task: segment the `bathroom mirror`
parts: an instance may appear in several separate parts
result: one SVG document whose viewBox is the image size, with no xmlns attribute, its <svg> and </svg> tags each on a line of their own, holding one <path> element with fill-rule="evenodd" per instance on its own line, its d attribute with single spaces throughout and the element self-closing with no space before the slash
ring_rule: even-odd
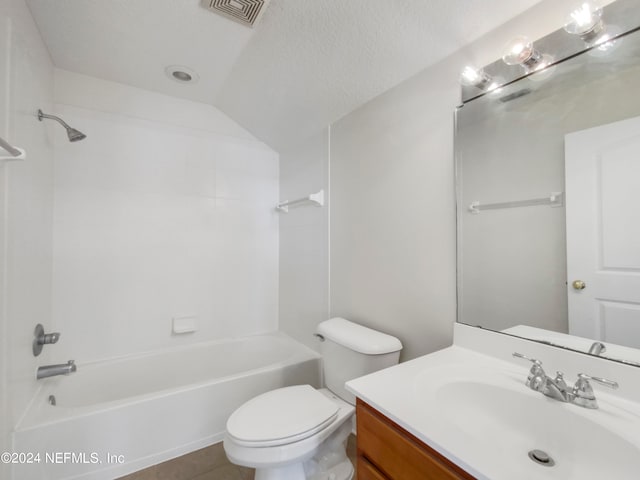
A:
<svg viewBox="0 0 640 480">
<path fill-rule="evenodd" d="M 458 322 L 607 357 L 640 366 L 640 131 L 640 32 L 634 31 L 598 48 L 587 50 L 571 58 L 465 103 L 456 111 L 456 161 L 458 240 Z"/>
</svg>

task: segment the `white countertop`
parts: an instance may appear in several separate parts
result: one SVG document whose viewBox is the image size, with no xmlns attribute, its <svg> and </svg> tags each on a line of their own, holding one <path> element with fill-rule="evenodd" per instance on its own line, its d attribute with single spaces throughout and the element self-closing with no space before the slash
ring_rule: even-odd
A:
<svg viewBox="0 0 640 480">
<path fill-rule="evenodd" d="M 640 410 L 637 403 L 605 393 L 600 388 L 594 387 L 601 409 L 591 410 L 553 400 L 529 389 L 524 385 L 530 365 L 505 361 L 458 346 L 448 348 L 348 382 L 347 389 L 434 449 L 480 480 L 516 480 L 584 478 L 584 472 L 571 466 L 571 459 L 580 457 L 583 452 L 593 457 L 593 451 L 580 452 L 588 439 L 576 443 L 583 446 L 563 448 L 563 438 L 551 438 L 556 441 L 546 442 L 547 437 L 569 435 L 562 431 L 584 424 L 587 432 L 593 431 L 594 436 L 609 436 L 624 439 L 627 465 L 622 475 L 607 476 L 621 480 L 629 470 L 628 464 L 635 461 L 634 450 L 640 447 Z M 523 411 L 532 414 L 523 430 L 549 420 L 549 435 L 545 431 L 545 426 L 540 426 L 533 442 L 553 444 L 559 457 L 555 468 L 537 465 L 524 456 L 514 455 L 509 445 L 500 445 L 497 432 L 505 426 L 505 438 L 519 438 L 520 431 L 509 426 L 509 422 L 519 422 Z M 465 382 L 469 385 L 494 385 L 501 389 L 491 392 L 504 392 L 504 405 L 518 403 L 515 409 L 503 408 L 511 411 L 511 417 L 499 418 L 501 406 L 489 413 L 483 412 L 481 404 L 473 398 L 455 397 L 457 381 Z M 457 418 L 454 403 L 465 406 L 465 412 Z M 606 462 L 609 454 L 605 449 L 602 462 Z M 640 455 L 638 455 L 636 472 L 640 470 Z M 488 432 L 486 438 L 476 432 Z M 576 435 L 589 436 L 579 430 Z M 442 396 L 447 388 L 449 397 Z M 519 457 L 512 462 L 508 457 Z M 529 438 L 524 438 L 525 446 Z"/>
</svg>

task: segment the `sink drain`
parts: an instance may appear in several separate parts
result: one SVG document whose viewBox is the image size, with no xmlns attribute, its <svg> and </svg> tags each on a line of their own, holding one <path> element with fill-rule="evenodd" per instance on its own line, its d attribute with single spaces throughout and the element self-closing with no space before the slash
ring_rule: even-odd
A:
<svg viewBox="0 0 640 480">
<path fill-rule="evenodd" d="M 545 451 L 535 449 L 528 452 L 529 458 L 538 464 L 545 466 L 550 467 L 555 465 L 555 462 Z"/>
</svg>

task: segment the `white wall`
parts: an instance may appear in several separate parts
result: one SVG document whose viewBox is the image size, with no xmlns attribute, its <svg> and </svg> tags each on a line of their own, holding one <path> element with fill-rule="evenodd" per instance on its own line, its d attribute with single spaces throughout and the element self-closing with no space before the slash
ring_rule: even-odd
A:
<svg viewBox="0 0 640 480">
<path fill-rule="evenodd" d="M 448 345 L 451 341 L 455 309 L 455 214 L 453 196 L 453 167 L 451 161 L 451 102 L 457 93 L 455 88 L 443 95 L 446 78 L 439 75 L 434 78 L 415 78 L 345 117 L 332 126 L 331 153 L 331 315 L 345 317 L 400 338 L 404 346 L 402 359 L 409 359 Z"/>
<path fill-rule="evenodd" d="M 296 146 L 280 153 L 280 196 L 282 200 L 290 200 L 300 198 L 323 189 L 327 200 L 322 208 L 307 203 L 291 208 L 287 214 L 280 214 L 280 329 L 301 342 L 315 349 L 319 348 L 317 339 L 312 335 L 318 323 L 328 318 L 329 305 L 328 294 L 329 243 L 328 232 L 329 210 L 328 200 L 329 188 L 329 128 Z"/>
<path fill-rule="evenodd" d="M 37 121 L 36 113 L 38 108 L 51 109 L 53 92 L 53 67 L 47 51 L 23 0 L 6 0 L 0 9 L 0 116 L 0 134 L 11 143 L 25 149 L 28 155 L 27 160 L 0 165 L 1 212 L 0 233 L 2 284 L 0 320 L 2 324 L 1 364 L 2 384 L 2 420 L 0 440 L 3 451 L 8 449 L 8 435 L 37 389 L 35 367 L 51 359 L 51 346 L 37 360 L 31 353 L 34 326 L 39 322 L 50 330 L 51 284 L 52 179 L 53 175 L 52 150 L 45 126 Z"/>
<path fill-rule="evenodd" d="M 459 221 L 459 241 L 462 249 L 458 297 L 459 319 L 465 323 L 500 330 L 517 325 L 529 325 L 567 333 L 565 208 L 536 207 L 505 209 L 473 214 L 467 210 L 471 202 L 491 203 L 542 197 L 564 190 L 564 137 L 558 133 L 566 116 L 564 112 L 546 113 L 535 123 L 535 106 L 544 100 L 537 92 L 508 103 L 482 98 L 464 106 L 459 114 L 460 139 L 458 143 Z M 474 117 L 474 112 L 485 113 L 485 119 Z M 521 106 L 519 102 L 533 101 L 535 105 Z M 486 112 L 502 111 L 486 118 Z M 513 88 L 524 88 L 525 84 Z"/>
<path fill-rule="evenodd" d="M 278 155 L 211 106 L 174 98 L 56 69 L 55 84 L 55 111 L 88 136 L 84 141 L 69 144 L 62 129 L 56 129 L 54 234 L 53 317 L 55 326 L 63 333 L 65 356 L 81 362 L 181 344 L 233 336 L 256 334 L 277 329 L 278 305 L 278 217 L 273 208 L 278 200 Z M 196 316 L 199 328 L 195 334 L 172 336 L 172 317 Z"/>
<path fill-rule="evenodd" d="M 500 58 L 503 46 L 515 35 L 525 34 L 534 39 L 545 35 L 561 26 L 572 2 L 546 0 L 473 44 L 413 77 L 336 122 L 331 129 L 331 250 L 330 281 L 331 315 L 340 315 L 398 336 L 405 346 L 402 358 L 409 359 L 451 344 L 456 308 L 455 281 L 455 220 L 453 146 L 453 111 L 459 102 L 459 74 L 465 64 L 484 65 Z"/>
</svg>

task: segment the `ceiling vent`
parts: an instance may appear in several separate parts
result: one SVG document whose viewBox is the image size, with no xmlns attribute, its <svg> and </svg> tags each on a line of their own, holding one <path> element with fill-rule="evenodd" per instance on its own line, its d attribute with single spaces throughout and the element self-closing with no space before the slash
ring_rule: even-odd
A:
<svg viewBox="0 0 640 480">
<path fill-rule="evenodd" d="M 204 7 L 247 26 L 254 27 L 262 16 L 270 0 L 203 0 Z"/>
</svg>

